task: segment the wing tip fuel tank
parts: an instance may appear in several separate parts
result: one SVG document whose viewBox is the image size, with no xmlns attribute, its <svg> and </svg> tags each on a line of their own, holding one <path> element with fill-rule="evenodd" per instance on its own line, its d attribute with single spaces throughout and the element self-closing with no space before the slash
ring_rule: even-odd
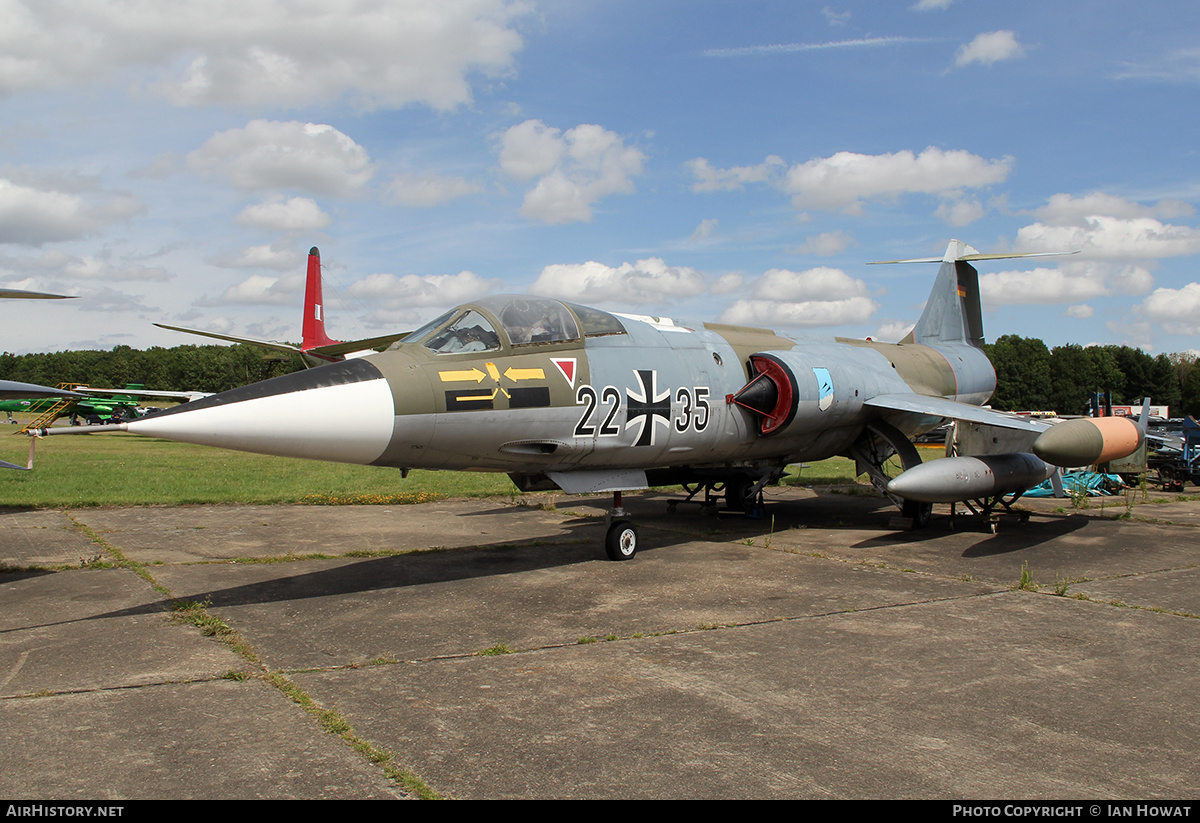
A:
<svg viewBox="0 0 1200 823">
<path fill-rule="evenodd" d="M 1103 417 L 1099 418 L 1080 418 L 1056 424 L 1040 435 L 1031 446 L 1034 454 L 1051 464 L 1064 467 L 1078 467 L 1104 463 L 1125 457 L 1136 451 L 1145 440 L 1145 432 L 1134 420 L 1124 417 Z"/>
</svg>

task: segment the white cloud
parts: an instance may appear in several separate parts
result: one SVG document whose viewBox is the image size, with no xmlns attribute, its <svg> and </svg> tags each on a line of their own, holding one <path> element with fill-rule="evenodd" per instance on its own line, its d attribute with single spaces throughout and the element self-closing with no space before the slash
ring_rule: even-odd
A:
<svg viewBox="0 0 1200 823">
<path fill-rule="evenodd" d="M 907 150 L 890 154 L 873 155 L 839 152 L 827 158 L 818 158 L 793 167 L 788 172 L 784 186 L 797 209 L 844 210 L 853 213 L 860 212 L 863 201 L 877 199 L 893 199 L 903 194 L 918 193 L 954 196 L 962 189 L 983 187 L 1002 182 L 1009 176 L 1013 163 L 1012 158 L 988 160 L 961 150 L 948 151 L 932 146 L 917 154 Z"/>
<path fill-rule="evenodd" d="M 278 270 L 299 272 L 305 270 L 305 256 L 289 245 L 279 249 L 271 245 L 259 245 L 245 248 L 234 254 L 220 256 L 213 260 L 214 264 L 227 268 L 265 268 Z"/>
<path fill-rule="evenodd" d="M 328 125 L 290 121 L 284 122 L 255 119 L 244 127 L 216 133 L 199 148 L 187 156 L 188 167 L 197 174 L 226 180 L 239 188 L 251 190 L 300 190 L 317 196 L 342 197 L 355 194 L 367 184 L 375 170 L 366 151 L 345 134 Z"/>
<path fill-rule="evenodd" d="M 839 11 L 829 6 L 822 7 L 822 14 L 831 26 L 842 26 L 849 22 L 853 14 L 849 11 Z"/>
<path fill-rule="evenodd" d="M 274 305 L 298 305 L 304 286 L 303 277 L 297 274 L 274 277 L 256 274 L 237 284 L 228 288 L 216 301 L 199 300 L 199 305 L 225 304 Z"/>
<path fill-rule="evenodd" d="M 83 85 L 115 78 L 128 67 L 149 67 L 161 76 L 146 88 L 180 105 L 226 105 L 293 107 L 349 97 L 362 108 L 395 107 L 417 102 L 445 110 L 471 101 L 470 77 L 476 73 L 491 77 L 509 74 L 523 40 L 511 26 L 532 7 L 507 0 L 389 0 L 328 0 L 318 3 L 298 3 L 287 0 L 207 0 L 203 3 L 147 3 L 140 0 L 4 0 L 0 5 L 0 55 L 0 95 Z"/>
<path fill-rule="evenodd" d="M 985 215 L 987 210 L 978 200 L 964 198 L 947 200 L 940 204 L 935 214 L 950 226 L 959 227 L 967 225 L 980 219 Z"/>
<path fill-rule="evenodd" d="M 921 12 L 935 10 L 943 10 L 952 5 L 955 0 L 919 0 L 910 10 Z"/>
<path fill-rule="evenodd" d="M 689 238 L 689 243 L 700 243 L 708 239 L 713 231 L 719 223 L 718 219 L 712 218 L 710 219 L 703 219 Z"/>
<path fill-rule="evenodd" d="M 707 278 L 693 268 L 667 266 L 661 258 L 648 258 L 614 268 L 592 261 L 581 264 L 555 264 L 546 266 L 528 292 L 534 294 L 588 303 L 660 304 L 699 295 L 707 289 Z"/>
<path fill-rule="evenodd" d="M 388 185 L 384 195 L 385 203 L 410 207 L 429 207 L 441 205 L 461 197 L 483 191 L 483 185 L 460 177 L 445 177 L 432 172 L 420 173 L 407 173 L 396 175 Z"/>
<path fill-rule="evenodd" d="M 1135 217 L 1129 218 L 1094 215 L 1083 218 L 1077 225 L 1037 223 L 1023 227 L 1018 232 L 1015 245 L 1021 251 L 1080 251 L 1087 257 L 1111 259 L 1156 258 L 1190 255 L 1200 252 L 1200 229 L 1164 223 L 1152 217 Z"/>
<path fill-rule="evenodd" d="M 738 300 L 721 315 L 721 321 L 736 324 L 800 327 L 832 326 L 865 323 L 879 306 L 869 295 L 865 282 L 849 276 L 839 269 L 819 267 L 800 272 L 780 269 L 770 269 L 750 287 L 754 299 Z"/>
<path fill-rule="evenodd" d="M 1090 305 L 1084 304 L 1069 306 L 1064 315 L 1078 319 L 1087 319 L 1093 317 L 1095 313 L 1094 309 Z"/>
<path fill-rule="evenodd" d="M 319 208 L 316 202 L 308 198 L 294 197 L 284 201 L 280 199 L 246 207 L 234 220 L 239 224 L 274 231 L 292 231 L 321 229 L 330 224 L 331 218 Z"/>
<path fill-rule="evenodd" d="M 49 251 L 36 258 L 23 256 L 17 257 L 0 256 L 0 270 L 43 281 L 92 281 L 103 282 L 126 281 L 165 281 L 173 277 L 166 269 L 127 262 L 112 260 L 110 255 L 90 256 L 79 256 L 57 251 Z"/>
<path fill-rule="evenodd" d="M 818 267 L 799 272 L 777 268 L 769 270 L 753 285 L 753 294 L 757 297 L 786 301 L 826 301 L 844 299 L 868 295 L 868 291 L 865 283 L 846 274 L 842 270 L 828 267 Z"/>
<path fill-rule="evenodd" d="M 797 253 L 808 254 L 815 254 L 821 256 L 828 256 L 839 254 L 851 245 L 854 241 L 852 236 L 840 230 L 825 232 L 809 238 L 796 249 Z"/>
<path fill-rule="evenodd" d="M 744 284 L 744 278 L 742 274 L 735 272 L 730 272 L 719 277 L 710 290 L 711 294 L 726 294 L 741 291 Z"/>
<path fill-rule="evenodd" d="M 974 63 L 989 65 L 1002 61 L 1018 58 L 1024 55 L 1024 47 L 1018 42 L 1016 33 L 1009 29 L 979 34 L 971 42 L 960 47 L 956 54 L 956 65 L 965 66 Z"/>
<path fill-rule="evenodd" d="M 873 340 L 885 342 L 896 342 L 901 340 L 916 327 L 914 323 L 895 320 L 885 320 L 880 323 L 875 334 L 868 336 Z"/>
<path fill-rule="evenodd" d="M 634 191 L 633 178 L 641 174 L 645 155 L 639 150 L 625 146 L 620 136 L 597 125 L 582 124 L 563 133 L 536 120 L 529 120 L 507 130 L 501 137 L 500 164 L 503 171 L 518 182 L 538 181 L 526 193 L 521 210 L 522 216 L 550 224 L 590 221 L 594 204 L 605 197 L 615 194 L 628 194 Z"/>
<path fill-rule="evenodd" d="M 1109 290 L 1102 280 L 1091 276 L 1086 272 L 1071 274 L 1058 269 L 1038 268 L 1032 270 L 996 272 L 981 274 L 979 278 L 982 303 L 986 306 L 1069 303 L 1109 294 Z"/>
<path fill-rule="evenodd" d="M 1062 264 L 1058 269 L 1041 267 L 1030 270 L 984 273 L 979 276 L 981 297 L 984 306 L 1074 303 L 1103 296 L 1143 294 L 1153 287 L 1154 279 L 1152 273 L 1144 267 L 1135 265 L 1121 266 L 1106 262 L 1087 261 Z"/>
<path fill-rule="evenodd" d="M 36 181 L 37 175 L 14 169 L 10 178 L 0 178 L 0 243 L 34 245 L 80 238 L 93 233 L 112 223 L 127 220 L 145 211 L 143 204 L 132 196 L 118 193 L 59 189 L 55 180 Z"/>
<path fill-rule="evenodd" d="M 1173 83 L 1184 83 L 1193 84 L 1200 80 L 1200 48 L 1183 48 L 1156 54 L 1150 62 L 1138 64 L 1126 62 L 1122 64 L 1122 69 L 1111 76 L 1117 79 L 1134 79 L 1163 81 Z"/>
<path fill-rule="evenodd" d="M 383 273 L 372 274 L 352 284 L 347 290 L 350 295 L 358 299 L 369 300 L 375 305 L 387 310 L 395 310 L 407 307 L 453 306 L 496 290 L 502 284 L 499 280 L 483 278 L 470 271 L 463 271 L 455 275 L 407 275 L 399 276 Z"/>
<path fill-rule="evenodd" d="M 539 120 L 528 120 L 506 130 L 501 140 L 500 164 L 505 173 L 519 182 L 525 182 L 552 172 L 558 164 L 565 148 L 558 129 L 548 127 Z"/>
<path fill-rule="evenodd" d="M 793 328 L 806 328 L 865 323 L 879 306 L 875 301 L 866 297 L 855 297 L 841 300 L 792 302 L 784 302 L 773 300 L 740 300 L 731 305 L 721 316 L 720 321 L 733 324 Z"/>
<path fill-rule="evenodd" d="M 1140 313 L 1148 319 L 1163 326 L 1168 333 L 1193 335 L 1200 334 L 1200 283 L 1191 282 L 1178 289 L 1168 288 L 1159 288 L 1146 297 L 1141 304 Z"/>
<path fill-rule="evenodd" d="M 1101 192 L 1094 192 L 1078 197 L 1063 193 L 1056 194 L 1049 198 L 1047 205 L 1031 212 L 1042 222 L 1054 225 L 1083 225 L 1087 217 L 1101 216 L 1126 219 L 1147 217 L 1168 219 L 1193 215 L 1195 208 L 1184 201 L 1173 199 L 1164 199 L 1151 206 Z"/>
<path fill-rule="evenodd" d="M 685 164 L 693 176 L 692 191 L 703 192 L 738 190 L 749 184 L 758 183 L 780 188 L 791 197 L 796 209 L 837 210 L 860 215 L 865 200 L 893 200 L 905 194 L 927 194 L 941 196 L 949 201 L 938 214 L 958 226 L 982 216 L 983 206 L 963 198 L 963 190 L 981 188 L 1006 181 L 1014 162 L 1011 157 L 991 161 L 962 150 L 945 150 L 932 146 L 917 154 L 907 150 L 883 155 L 865 155 L 845 151 L 790 167 L 778 156 L 770 156 L 761 164 L 723 169 L 712 166 L 707 159 L 697 158 Z"/>
<path fill-rule="evenodd" d="M 697 158 L 684 164 L 691 172 L 695 181 L 692 186 L 693 191 L 701 192 L 735 190 L 740 190 L 748 183 L 776 184 L 787 165 L 782 158 L 773 155 L 766 158 L 763 163 L 752 166 L 742 166 L 725 169 L 714 168 L 706 158 Z"/>
</svg>

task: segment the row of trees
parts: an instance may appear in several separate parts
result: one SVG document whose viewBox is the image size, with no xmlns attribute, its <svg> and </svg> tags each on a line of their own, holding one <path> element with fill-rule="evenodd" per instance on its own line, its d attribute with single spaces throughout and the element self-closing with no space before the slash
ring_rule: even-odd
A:
<svg viewBox="0 0 1200 823">
<path fill-rule="evenodd" d="M 302 369 L 303 365 L 298 357 L 285 355 L 264 355 L 263 349 L 241 345 L 182 345 L 169 348 L 155 347 L 143 351 L 120 345 L 109 351 L 88 350 L 19 355 L 0 353 L 0 379 L 12 380 L 50 386 L 68 382 L 108 388 L 121 388 L 130 383 L 140 383 L 151 390 L 217 392 Z"/>
<path fill-rule="evenodd" d="M 1089 395 L 1097 391 L 1111 392 L 1112 403 L 1139 405 L 1145 397 L 1151 397 L 1153 405 L 1168 405 L 1173 418 L 1188 415 L 1200 417 L 1200 364 L 1196 356 L 1188 354 L 1161 354 L 1153 357 L 1142 350 L 1125 346 L 1083 346 L 1071 344 L 1049 349 L 1041 339 L 1007 335 L 984 347 L 997 371 L 997 388 L 991 402 L 994 408 L 1005 410 L 1052 410 L 1062 414 L 1081 414 L 1086 413 Z"/>
<path fill-rule="evenodd" d="M 997 371 L 997 388 L 991 404 L 1001 410 L 1053 410 L 1063 414 L 1085 414 L 1089 395 L 1096 391 L 1110 391 L 1114 403 L 1138 404 L 1148 395 L 1156 405 L 1169 405 L 1172 416 L 1200 416 L 1200 363 L 1194 355 L 1151 355 L 1129 346 L 1094 346 L 1064 345 L 1049 349 L 1041 339 L 1005 335 L 985 348 Z M 142 383 L 150 390 L 218 392 L 304 368 L 297 356 L 265 355 L 262 349 L 240 345 L 183 345 L 170 348 L 155 347 L 142 352 L 123 345 L 108 351 L 73 351 L 26 355 L 0 354 L 0 378 L 52 386 L 65 382 L 83 383 L 98 387 L 122 387 L 127 383 Z"/>
</svg>

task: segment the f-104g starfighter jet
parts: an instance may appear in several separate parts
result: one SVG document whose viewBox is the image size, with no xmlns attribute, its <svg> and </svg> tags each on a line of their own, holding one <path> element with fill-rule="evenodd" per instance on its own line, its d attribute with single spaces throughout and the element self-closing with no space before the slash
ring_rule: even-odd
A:
<svg viewBox="0 0 1200 823">
<path fill-rule="evenodd" d="M 674 482 L 720 492 L 735 511 L 755 507 L 765 485 L 778 481 L 789 464 L 848 455 L 917 527 L 925 524 L 934 502 L 1001 500 L 1047 480 L 1058 466 L 1088 465 L 1133 453 L 1145 436 L 1136 422 L 1122 418 L 1073 420 L 1053 426 L 984 408 L 995 387 L 995 372 L 984 352 L 976 261 L 1025 255 L 986 255 L 953 240 L 942 259 L 887 262 L 941 262 L 939 273 L 921 318 L 907 338 L 895 344 L 856 339 L 794 340 L 766 329 L 613 313 L 532 295 L 488 296 L 449 311 L 380 353 L 349 359 L 243 387 L 109 428 L 173 440 L 274 455 L 390 467 L 505 472 L 523 489 L 556 486 L 569 493 L 613 493 L 605 551 L 613 560 L 629 559 L 638 551 L 638 533 L 621 508 L 621 493 Z M 951 419 L 1037 433 L 1030 453 L 950 457 L 923 464 L 909 438 Z M 891 478 L 885 461 L 897 454 L 904 472 Z"/>
</svg>

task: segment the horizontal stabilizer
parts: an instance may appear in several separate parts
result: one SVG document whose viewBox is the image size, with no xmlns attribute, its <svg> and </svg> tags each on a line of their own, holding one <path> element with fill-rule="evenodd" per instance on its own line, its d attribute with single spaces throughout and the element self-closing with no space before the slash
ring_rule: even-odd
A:
<svg viewBox="0 0 1200 823">
<path fill-rule="evenodd" d="M 1080 253 L 1078 251 L 1064 252 L 1032 252 L 982 253 L 961 241 L 953 240 L 949 245 L 945 254 L 941 257 L 929 257 L 898 260 L 876 261 L 867 264 L 874 265 L 916 263 L 939 263 L 963 261 L 968 262 L 991 260 L 1057 256 Z"/>
<path fill-rule="evenodd" d="M 257 346 L 280 351 L 295 353 L 301 353 L 300 347 L 291 344 L 274 341 L 267 341 L 222 334 L 214 332 L 183 327 L 179 327 L 156 323 L 154 325 L 165 329 L 198 335 L 231 342 Z"/>
</svg>

